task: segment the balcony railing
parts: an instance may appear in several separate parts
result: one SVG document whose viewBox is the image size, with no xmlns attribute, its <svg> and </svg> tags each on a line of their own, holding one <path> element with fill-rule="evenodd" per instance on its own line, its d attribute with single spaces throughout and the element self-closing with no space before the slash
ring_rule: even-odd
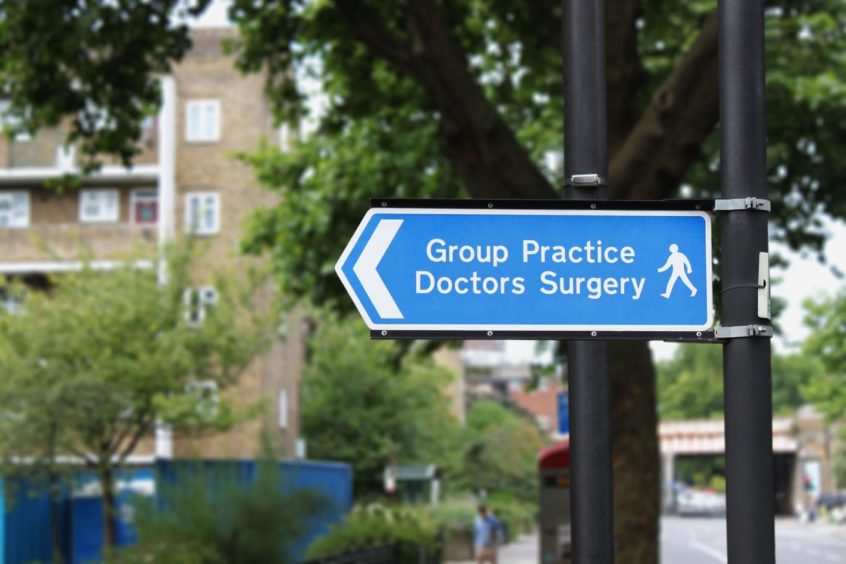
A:
<svg viewBox="0 0 846 564">
<path fill-rule="evenodd" d="M 65 131 L 58 129 L 42 130 L 31 136 L 18 136 L 12 139 L 0 135 L 0 175 L 3 170 L 38 169 L 51 169 L 57 172 L 74 170 L 79 160 L 75 148 L 64 147 Z M 158 158 L 158 131 L 154 121 L 152 124 L 145 128 L 139 144 L 140 153 L 133 159 L 133 165 L 156 165 Z M 101 162 L 105 165 L 123 165 L 117 159 L 104 157 Z"/>
<path fill-rule="evenodd" d="M 75 261 L 87 258 L 93 260 L 112 260 L 137 259 L 154 252 L 157 235 L 155 226 L 122 224 L 48 224 L 34 225 L 28 228 L 0 228 L 0 262 L 57 261 Z"/>
</svg>

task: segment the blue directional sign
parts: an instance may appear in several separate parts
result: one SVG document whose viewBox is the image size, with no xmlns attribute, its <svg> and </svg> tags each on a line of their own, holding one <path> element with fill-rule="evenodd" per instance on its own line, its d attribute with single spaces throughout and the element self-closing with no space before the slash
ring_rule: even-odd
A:
<svg viewBox="0 0 846 564">
<path fill-rule="evenodd" d="M 712 324 L 711 216 L 703 211 L 673 211 L 542 209 L 463 209 L 373 208 L 366 215 L 336 264 L 336 271 L 371 330 L 444 331 L 575 332 L 590 331 L 633 332 L 688 332 L 708 330 Z"/>
</svg>

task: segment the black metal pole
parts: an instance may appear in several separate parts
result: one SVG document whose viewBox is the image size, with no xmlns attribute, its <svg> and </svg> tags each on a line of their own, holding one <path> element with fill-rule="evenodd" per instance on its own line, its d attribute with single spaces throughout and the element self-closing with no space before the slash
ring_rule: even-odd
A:
<svg viewBox="0 0 846 564">
<path fill-rule="evenodd" d="M 568 343 L 568 369 L 570 414 L 572 551 L 574 564 L 610 564 L 614 562 L 612 449 L 611 436 L 611 387 L 608 369 L 608 342 L 572 341 Z M 605 45 L 605 0 L 563 0 L 563 11 L 565 127 L 565 177 L 568 182 L 566 198 L 576 200 L 594 200 L 607 199 L 607 151 Z"/>
<path fill-rule="evenodd" d="M 726 432 L 727 524 L 728 561 L 733 564 L 771 564 L 775 562 L 770 339 L 762 336 L 726 339 L 723 348 Z M 719 6 L 720 107 L 721 121 L 721 183 L 724 198 L 767 198 L 764 87 L 764 0 L 721 0 Z M 725 213 L 721 221 L 722 259 L 722 325 L 728 328 L 770 323 L 758 316 L 758 290 L 752 286 L 758 283 L 759 254 L 768 251 L 767 214 L 761 211 L 743 210 Z"/>
</svg>

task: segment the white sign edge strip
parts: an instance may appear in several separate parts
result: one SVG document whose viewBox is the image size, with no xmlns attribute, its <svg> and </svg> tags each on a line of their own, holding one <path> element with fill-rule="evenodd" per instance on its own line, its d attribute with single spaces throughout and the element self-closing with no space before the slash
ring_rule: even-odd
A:
<svg viewBox="0 0 846 564">
<path fill-rule="evenodd" d="M 369 208 L 335 265 L 336 272 L 369 329 L 393 331 L 483 331 L 487 330 L 525 332 L 537 331 L 542 332 L 594 331 L 611 332 L 694 332 L 711 330 L 714 323 L 713 295 L 712 250 L 712 215 L 706 211 L 688 210 L 583 210 L 505 209 L 419 208 Z M 370 220 L 374 214 L 389 215 L 520 215 L 585 216 L 688 216 L 701 217 L 705 223 L 706 279 L 709 283 L 706 289 L 707 321 L 701 325 L 567 325 L 553 324 L 547 325 L 479 324 L 386 324 L 373 322 L 342 269 Z"/>
<path fill-rule="evenodd" d="M 358 278 L 364 290 L 380 317 L 384 319 L 403 319 L 404 317 L 377 270 L 378 266 L 401 226 L 404 220 L 399 219 L 381 219 L 366 244 L 361 254 L 353 267 L 353 271 Z"/>
</svg>

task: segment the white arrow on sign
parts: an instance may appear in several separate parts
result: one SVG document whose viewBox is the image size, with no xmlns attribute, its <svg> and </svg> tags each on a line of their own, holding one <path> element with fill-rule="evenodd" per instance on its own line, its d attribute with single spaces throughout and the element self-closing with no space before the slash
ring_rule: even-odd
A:
<svg viewBox="0 0 846 564">
<path fill-rule="evenodd" d="M 361 282 L 362 286 L 380 317 L 384 319 L 403 319 L 403 316 L 381 277 L 376 270 L 385 253 L 395 237 L 404 220 L 392 219 L 383 219 L 378 224 L 356 263 L 353 267 L 354 272 Z"/>
</svg>

